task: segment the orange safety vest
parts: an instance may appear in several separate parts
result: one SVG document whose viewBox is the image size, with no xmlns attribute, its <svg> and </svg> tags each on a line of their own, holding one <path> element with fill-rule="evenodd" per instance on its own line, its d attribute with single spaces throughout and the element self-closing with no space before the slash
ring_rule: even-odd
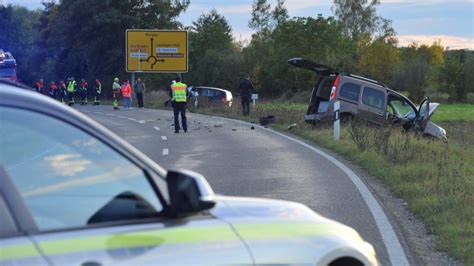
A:
<svg viewBox="0 0 474 266">
<path fill-rule="evenodd" d="M 130 84 L 125 84 L 121 86 L 121 90 L 123 97 L 131 97 L 131 88 Z"/>
</svg>

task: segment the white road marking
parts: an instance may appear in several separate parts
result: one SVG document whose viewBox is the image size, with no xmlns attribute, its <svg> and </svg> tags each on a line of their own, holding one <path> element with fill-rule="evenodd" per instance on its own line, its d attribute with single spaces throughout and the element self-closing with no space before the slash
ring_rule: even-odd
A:
<svg viewBox="0 0 474 266">
<path fill-rule="evenodd" d="M 167 137 L 165 136 L 161 136 L 162 141 L 163 140 L 167 140 Z"/>
<path fill-rule="evenodd" d="M 147 122 L 144 120 L 139 120 L 138 123 L 139 123 L 143 124 Z"/>
<path fill-rule="evenodd" d="M 154 129 L 158 131 L 160 131 L 160 128 L 155 126 Z"/>
<path fill-rule="evenodd" d="M 127 119 L 127 117 L 121 116 L 117 116 L 117 117 L 125 119 Z"/>
<path fill-rule="evenodd" d="M 104 113 L 100 112 L 93 112 L 96 114 L 102 115 Z"/>
<path fill-rule="evenodd" d="M 133 118 L 128 118 L 128 120 L 135 121 L 137 120 Z"/>
<path fill-rule="evenodd" d="M 165 148 L 162 150 L 162 155 L 168 155 L 169 153 L 169 149 Z"/>
<path fill-rule="evenodd" d="M 409 265 L 408 260 L 401 244 L 391 224 L 382 208 L 370 191 L 362 181 L 352 170 L 336 159 L 323 151 L 304 142 L 294 138 L 265 127 L 237 120 L 225 118 L 225 120 L 241 123 L 261 128 L 261 129 L 266 130 L 282 137 L 297 143 L 324 157 L 342 170 L 350 179 L 359 191 L 371 212 L 381 235 L 389 256 L 390 261 L 392 265 Z"/>
</svg>

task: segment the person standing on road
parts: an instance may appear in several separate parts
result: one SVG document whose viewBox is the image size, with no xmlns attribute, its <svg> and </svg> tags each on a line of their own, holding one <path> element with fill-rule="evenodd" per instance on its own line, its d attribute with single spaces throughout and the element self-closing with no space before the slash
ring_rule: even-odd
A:
<svg viewBox="0 0 474 266">
<path fill-rule="evenodd" d="M 175 80 L 176 82 L 171 85 L 170 95 L 171 97 L 172 105 L 174 113 L 174 121 L 175 133 L 179 133 L 180 128 L 179 121 L 179 114 L 181 114 L 182 127 L 185 133 L 187 132 L 186 108 L 186 104 L 188 92 L 187 89 L 187 85 L 181 82 L 181 78 L 178 76 Z"/>
<path fill-rule="evenodd" d="M 113 85 L 113 99 L 114 97 L 113 105 L 113 109 L 115 110 L 119 110 L 118 102 L 120 98 L 121 92 L 121 87 L 119 83 L 119 78 L 116 77 L 114 80 Z"/>
<path fill-rule="evenodd" d="M 138 104 L 139 108 L 144 108 L 143 95 L 145 91 L 145 85 L 143 81 L 142 82 L 140 78 L 138 78 L 135 85 L 135 91 Z"/>
<path fill-rule="evenodd" d="M 50 82 L 49 94 L 51 98 L 56 99 L 57 99 L 58 93 L 58 88 L 55 82 L 53 81 Z"/>
<path fill-rule="evenodd" d="M 245 75 L 247 76 L 243 79 L 242 79 L 239 86 L 240 90 L 241 97 L 242 111 L 243 116 L 249 116 L 250 112 L 250 102 L 251 96 L 254 90 L 254 88 L 250 80 L 250 79 L 249 75 Z"/>
<path fill-rule="evenodd" d="M 60 82 L 60 86 L 58 92 L 59 92 L 59 96 L 58 98 L 62 101 L 60 102 L 65 103 L 67 96 L 67 87 L 65 82 L 63 81 L 65 80 L 61 80 Z"/>
<path fill-rule="evenodd" d="M 81 80 L 80 88 L 79 93 L 80 91 L 81 101 L 81 105 L 87 105 L 88 101 L 87 102 L 88 86 L 88 82 L 84 79 Z"/>
<path fill-rule="evenodd" d="M 122 84 L 121 89 L 121 91 L 123 99 L 123 106 L 124 110 L 129 109 L 131 109 L 131 86 L 128 80 L 127 80 Z"/>
<path fill-rule="evenodd" d="M 96 79 L 95 84 L 95 90 L 94 105 L 100 105 L 101 88 L 101 81 L 98 79 Z"/>
<path fill-rule="evenodd" d="M 77 84 L 73 76 L 69 80 L 67 87 L 68 99 L 68 105 L 70 106 L 74 105 L 75 102 L 74 97 L 75 93 L 77 90 Z"/>
<path fill-rule="evenodd" d="M 40 80 L 36 82 L 34 87 L 36 91 L 42 94 L 43 92 L 44 85 L 42 77 Z"/>
</svg>

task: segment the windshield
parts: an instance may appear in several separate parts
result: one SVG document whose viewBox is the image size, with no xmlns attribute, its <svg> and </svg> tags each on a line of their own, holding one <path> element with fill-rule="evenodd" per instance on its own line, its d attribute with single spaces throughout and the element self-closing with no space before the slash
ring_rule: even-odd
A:
<svg viewBox="0 0 474 266">
<path fill-rule="evenodd" d="M 393 114 L 400 118 L 414 119 L 416 116 L 416 112 L 413 106 L 405 99 L 397 96 L 391 95 L 390 95 L 388 99 L 387 110 L 388 111 Z"/>
</svg>

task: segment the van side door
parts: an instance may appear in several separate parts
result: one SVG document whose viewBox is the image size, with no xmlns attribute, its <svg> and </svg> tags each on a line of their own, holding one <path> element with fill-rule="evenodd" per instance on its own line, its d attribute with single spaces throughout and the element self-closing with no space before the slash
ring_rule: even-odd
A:
<svg viewBox="0 0 474 266">
<path fill-rule="evenodd" d="M 361 103 L 359 105 L 359 117 L 369 122 L 377 124 L 384 124 L 385 122 L 386 98 L 386 94 L 384 90 L 373 87 L 365 86 L 362 93 Z"/>
<path fill-rule="evenodd" d="M 339 90 L 338 100 L 339 98 L 341 105 L 340 111 L 341 115 L 348 114 L 354 116 L 358 114 L 358 109 L 359 109 L 358 105 L 360 98 L 361 85 L 355 82 L 349 81 L 343 84 Z"/>
</svg>

